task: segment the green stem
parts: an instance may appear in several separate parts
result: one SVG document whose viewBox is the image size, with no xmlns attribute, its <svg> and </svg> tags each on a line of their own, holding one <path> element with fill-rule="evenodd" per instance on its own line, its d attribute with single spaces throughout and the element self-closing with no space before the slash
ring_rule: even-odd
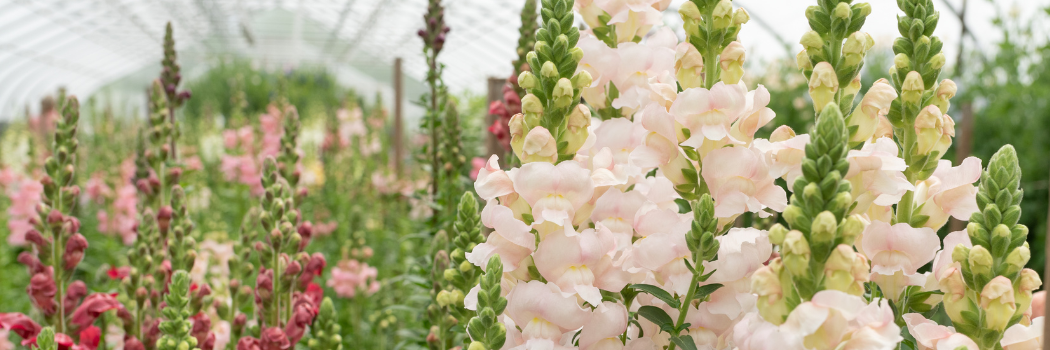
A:
<svg viewBox="0 0 1050 350">
<path fill-rule="evenodd" d="M 679 315 L 675 325 L 675 329 L 676 333 L 681 333 L 680 329 L 684 323 L 688 311 L 692 301 L 695 296 L 703 269 L 703 267 L 698 264 L 697 265 L 691 281 L 690 287 L 683 300 L 679 308 Z M 667 350 L 674 350 L 676 344 L 671 342 Z M 678 336 L 681 334 L 674 334 L 671 336 Z"/>
</svg>

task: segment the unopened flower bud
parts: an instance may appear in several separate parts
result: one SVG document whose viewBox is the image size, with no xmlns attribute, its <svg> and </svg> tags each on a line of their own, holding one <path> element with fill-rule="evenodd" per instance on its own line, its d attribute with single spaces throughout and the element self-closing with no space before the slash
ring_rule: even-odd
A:
<svg viewBox="0 0 1050 350">
<path fill-rule="evenodd" d="M 542 103 L 537 96 L 531 94 L 527 94 L 521 99 L 522 105 L 522 111 L 527 114 L 542 115 L 544 112 L 544 108 Z"/>
<path fill-rule="evenodd" d="M 785 268 L 795 276 L 805 276 L 808 272 L 810 256 L 810 248 L 808 243 L 800 231 L 791 230 L 785 238 L 782 248 L 783 256 L 783 261 Z"/>
<path fill-rule="evenodd" d="M 545 77 L 551 79 L 555 79 L 560 77 L 559 73 L 555 65 L 552 61 L 548 61 L 544 63 L 541 68 L 540 74 Z"/>
<path fill-rule="evenodd" d="M 936 69 L 940 69 L 944 66 L 946 59 L 944 54 L 943 53 L 939 53 L 930 58 L 930 59 L 929 63 L 931 68 Z"/>
<path fill-rule="evenodd" d="M 924 155 L 937 151 L 941 157 L 951 144 L 954 133 L 954 120 L 949 116 L 942 113 L 939 107 L 932 105 L 923 109 L 917 116 L 914 123 L 914 127 L 917 137 L 917 146 L 916 150 L 917 154 Z"/>
<path fill-rule="evenodd" d="M 557 141 L 545 127 L 536 127 L 529 131 L 525 138 L 522 148 L 522 155 L 521 159 L 523 163 L 542 161 L 553 163 L 557 160 L 558 153 L 557 146 Z"/>
<path fill-rule="evenodd" d="M 859 215 L 849 215 L 839 229 L 840 230 L 839 234 L 843 244 L 852 245 L 857 237 L 863 232 L 865 226 Z"/>
<path fill-rule="evenodd" d="M 768 141 L 774 142 L 778 142 L 785 141 L 792 138 L 796 137 L 796 133 L 790 126 L 786 125 L 782 125 L 773 131 L 770 136 Z"/>
<path fill-rule="evenodd" d="M 1002 274 L 1006 276 L 1010 276 L 1021 271 L 1026 265 L 1029 262 L 1031 255 L 1030 249 L 1026 246 L 1023 245 L 1016 248 L 1008 254 L 1005 261 L 1006 267 Z"/>
<path fill-rule="evenodd" d="M 522 71 L 518 77 L 518 83 L 521 88 L 526 89 L 531 89 L 535 88 L 538 82 L 538 78 L 530 71 Z"/>
<path fill-rule="evenodd" d="M 814 218 L 811 228 L 811 236 L 815 243 L 826 243 L 834 240 L 837 229 L 837 223 L 834 214 L 828 211 L 823 211 Z"/>
<path fill-rule="evenodd" d="M 903 53 L 901 53 L 894 56 L 893 63 L 893 68 L 897 70 L 905 70 L 910 69 L 910 59 L 908 55 Z"/>
<path fill-rule="evenodd" d="M 982 246 L 978 245 L 969 250 L 968 263 L 971 271 L 975 274 L 985 275 L 986 276 L 991 274 L 991 269 L 993 262 L 993 258 L 988 250 Z"/>
<path fill-rule="evenodd" d="M 824 40 L 818 32 L 811 30 L 803 35 L 799 43 L 803 46 L 805 52 L 809 55 L 810 58 L 814 57 L 823 53 Z"/>
<path fill-rule="evenodd" d="M 838 78 L 832 66 L 826 62 L 819 62 L 814 68 L 809 83 L 809 92 L 813 101 L 816 113 L 820 113 L 827 104 L 833 102 L 834 96 L 839 87 Z"/>
<path fill-rule="evenodd" d="M 586 70 L 582 70 L 573 77 L 572 81 L 574 89 L 581 89 L 590 87 L 593 83 L 593 79 L 590 73 Z"/>
<path fill-rule="evenodd" d="M 738 26 L 747 23 L 750 19 L 748 12 L 743 8 L 739 8 L 734 12 L 733 19 L 733 25 Z"/>
<path fill-rule="evenodd" d="M 810 59 L 806 50 L 804 49 L 796 55 L 796 63 L 798 69 L 804 71 L 813 69 L 812 61 Z"/>
<path fill-rule="evenodd" d="M 852 13 L 852 10 L 847 2 L 841 2 L 833 9 L 832 13 L 833 17 L 841 20 L 845 20 L 849 19 Z"/>
<path fill-rule="evenodd" d="M 685 19 L 689 19 L 693 20 L 698 21 L 702 19 L 702 15 L 696 5 L 689 1 L 687 1 L 680 6 L 678 11 L 681 16 Z"/>
<path fill-rule="evenodd" d="M 566 132 L 563 136 L 567 143 L 565 152 L 570 154 L 575 153 L 580 149 L 588 137 L 588 128 L 591 123 L 591 113 L 589 108 L 583 104 L 578 104 L 571 112 L 568 118 Z"/>
<path fill-rule="evenodd" d="M 801 207 L 796 205 L 790 204 L 783 210 L 782 214 L 786 221 L 792 226 L 798 226 L 803 224 L 802 219 L 809 220 L 806 217 L 804 212 Z"/>
<path fill-rule="evenodd" d="M 436 299 L 438 305 L 442 307 L 446 307 L 452 304 L 453 302 L 451 299 L 452 297 L 449 291 L 443 290 L 437 294 Z"/>
<path fill-rule="evenodd" d="M 781 245 L 788 234 L 789 230 L 782 225 L 778 223 L 771 227 L 769 231 L 769 239 L 771 243 L 777 245 Z"/>
<path fill-rule="evenodd" d="M 573 85 L 569 79 L 561 78 L 556 83 L 552 92 L 552 97 L 554 101 L 554 105 L 560 108 L 565 107 L 572 103 L 575 91 L 574 93 Z"/>
<path fill-rule="evenodd" d="M 733 15 L 733 9 L 731 0 L 720 0 L 715 6 L 713 13 L 713 23 L 715 29 L 722 29 L 732 25 Z"/>
<path fill-rule="evenodd" d="M 511 147 L 516 156 L 520 159 L 522 155 L 521 153 L 524 142 L 524 134 L 526 126 L 524 120 L 524 116 L 520 113 L 513 116 L 508 123 L 508 128 L 511 135 Z"/>
<path fill-rule="evenodd" d="M 918 103 L 925 88 L 921 75 L 916 71 L 910 71 L 907 75 L 902 85 L 901 99 L 906 103 Z"/>
<path fill-rule="evenodd" d="M 703 87 L 703 81 L 702 77 L 704 64 L 703 58 L 695 46 L 688 42 L 683 42 L 676 47 L 675 60 L 676 78 L 683 89 L 698 87 Z M 691 3 L 688 2 L 682 5 L 684 7 Z"/>
<path fill-rule="evenodd" d="M 482 342 L 476 341 L 472 341 L 474 342 L 471 342 L 467 350 L 488 350 Z"/>
<path fill-rule="evenodd" d="M 1018 284 L 1018 289 L 1021 291 L 1025 291 L 1030 293 L 1035 290 L 1039 288 L 1042 284 L 1041 279 L 1038 273 L 1032 269 L 1025 268 L 1021 272 Z"/>
<path fill-rule="evenodd" d="M 854 280 L 852 275 L 853 261 L 855 258 L 856 254 L 851 247 L 844 244 L 840 244 L 833 250 L 825 264 L 825 277 L 824 284 L 827 289 L 848 292 L 854 284 Z"/>
<path fill-rule="evenodd" d="M 579 62 L 581 61 L 584 54 L 583 50 L 577 47 L 575 47 L 571 49 L 570 48 L 569 53 L 571 57 L 575 62 Z M 567 39 L 568 38 L 563 35 L 559 36 L 559 40 L 564 37 L 567 41 Z"/>
<path fill-rule="evenodd" d="M 745 58 L 745 50 L 742 44 L 737 41 L 733 41 L 724 49 L 720 56 L 720 64 L 722 69 L 720 79 L 728 85 L 737 83 L 743 75 L 743 65 Z"/>
<path fill-rule="evenodd" d="M 873 47 L 874 42 L 870 35 L 866 33 L 857 31 L 850 35 L 843 46 L 842 51 L 845 62 L 847 66 L 856 66 L 862 62 L 867 51 Z M 845 5 L 845 3 L 840 3 L 841 5 Z"/>
<path fill-rule="evenodd" d="M 997 276 L 987 283 L 981 292 L 980 301 L 980 305 L 984 312 L 985 319 L 984 326 L 990 329 L 1002 332 L 1005 329 L 1016 310 L 1014 293 L 1011 281 L 1005 277 L 1001 276 Z"/>
<path fill-rule="evenodd" d="M 950 106 L 950 99 L 956 95 L 957 91 L 957 85 L 951 79 L 944 79 L 938 86 L 935 92 L 932 103 L 940 109 L 943 114 L 947 114 Z"/>
</svg>

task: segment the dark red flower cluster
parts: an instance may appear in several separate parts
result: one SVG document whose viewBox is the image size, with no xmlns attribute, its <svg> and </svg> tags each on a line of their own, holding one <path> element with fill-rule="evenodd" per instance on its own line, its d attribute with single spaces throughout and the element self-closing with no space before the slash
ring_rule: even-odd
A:
<svg viewBox="0 0 1050 350">
<path fill-rule="evenodd" d="M 489 127 L 488 129 L 497 139 L 505 151 L 510 151 L 511 134 L 509 128 L 509 123 L 512 116 L 521 112 L 521 102 L 520 98 L 510 83 L 503 86 L 503 101 L 493 101 L 489 107 L 489 114 L 494 115 L 497 117 Z"/>
</svg>

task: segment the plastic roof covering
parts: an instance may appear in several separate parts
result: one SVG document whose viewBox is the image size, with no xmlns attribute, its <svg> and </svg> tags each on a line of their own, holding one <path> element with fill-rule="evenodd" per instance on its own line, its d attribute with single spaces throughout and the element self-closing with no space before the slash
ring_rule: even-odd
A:
<svg viewBox="0 0 1050 350">
<path fill-rule="evenodd" d="M 286 41 L 283 47 L 266 50 L 266 60 L 295 64 L 302 62 L 350 66 L 365 61 L 364 72 L 387 77 L 395 57 L 403 57 L 406 77 L 422 81 L 426 73 L 426 64 L 421 54 L 422 44 L 416 33 L 421 26 L 428 0 L 165 0 L 147 1 L 125 0 L 0 0 L 0 71 L 0 120 L 23 114 L 25 106 L 36 107 L 38 99 L 63 85 L 71 93 L 84 96 L 104 85 L 149 66 L 159 66 L 165 21 L 173 22 L 180 62 L 195 49 L 203 56 L 259 53 L 251 47 L 268 31 L 257 19 L 275 11 L 290 12 L 294 18 L 290 42 Z M 439 60 L 446 64 L 446 82 L 454 92 L 469 88 L 481 91 L 488 76 L 505 76 L 511 72 L 510 62 L 514 57 L 523 0 L 446 0 L 446 20 L 453 31 Z M 385 68 L 387 72 L 367 72 Z"/>
<path fill-rule="evenodd" d="M 117 81 L 130 81 L 135 98 L 141 100 L 141 90 L 158 72 L 165 21 L 173 21 L 180 64 L 188 77 L 201 72 L 218 57 L 234 56 L 247 57 L 270 68 L 314 64 L 328 67 L 356 87 L 364 84 L 389 96 L 392 64 L 395 57 L 403 57 L 408 89 L 406 98 L 413 101 L 427 70 L 417 34 L 428 0 L 0 0 L 0 121 L 23 115 L 24 106 L 36 107 L 40 98 L 61 86 L 82 97 Z M 446 65 L 445 81 L 454 92 L 466 90 L 484 91 L 487 77 L 504 77 L 510 73 L 520 24 L 520 9 L 525 0 L 445 0 L 447 24 L 453 29 L 439 60 Z M 797 53 L 797 38 L 807 29 L 802 13 L 812 0 L 775 1 L 765 0 L 738 0 L 734 2 L 751 12 L 753 21 L 776 25 L 777 33 L 769 32 L 770 25 L 750 25 L 740 34 L 751 62 L 786 54 L 780 41 L 789 43 Z M 971 0 L 967 20 L 982 41 L 990 41 L 992 29 L 988 23 L 997 5 L 1023 7 L 1022 14 L 1046 5 L 1050 0 L 1013 0 L 1010 4 Z M 888 42 L 896 35 L 894 1 L 870 0 L 874 11 L 865 28 L 879 41 Z M 943 18 L 938 29 L 950 62 L 953 57 L 960 25 L 940 4 L 951 3 L 958 7 L 962 0 L 937 0 Z M 680 22 L 673 10 L 685 0 L 673 0 L 663 19 L 680 33 Z M 410 119 L 414 109 L 407 104 Z"/>
</svg>

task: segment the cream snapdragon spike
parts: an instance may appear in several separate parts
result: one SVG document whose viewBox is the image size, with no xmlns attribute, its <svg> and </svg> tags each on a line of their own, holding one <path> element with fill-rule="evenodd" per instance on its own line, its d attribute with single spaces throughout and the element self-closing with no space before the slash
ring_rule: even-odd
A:
<svg viewBox="0 0 1050 350">
<path fill-rule="evenodd" d="M 555 163 L 556 136 L 541 126 L 519 132 L 521 166 L 507 170 L 500 169 L 494 155 L 478 171 L 475 190 L 487 203 L 481 213 L 482 223 L 493 230 L 486 241 L 467 254 L 467 260 L 482 268 L 497 253 L 504 267 L 502 287 L 509 305 L 500 319 L 507 327 L 507 348 L 653 349 L 670 345 L 670 337 L 651 321 L 640 316 L 638 325 L 628 326 L 628 313 L 647 305 L 665 310 L 673 319 L 682 315 L 678 307 L 644 293 L 626 301 L 620 294 L 630 284 L 649 284 L 679 296 L 689 293 L 694 276 L 690 266 L 702 265 L 711 274 L 703 285 L 721 285 L 683 316 L 689 327 L 681 332 L 701 348 L 725 348 L 731 344 L 734 325 L 755 309 L 756 296 L 750 292 L 750 276 L 774 255 L 766 230 L 734 227 L 718 237 L 717 260 L 695 262 L 686 238 L 694 215 L 680 209 L 678 185 L 699 181 L 706 183 L 715 204 L 715 214 L 724 227 L 746 211 L 764 216 L 785 208 L 788 194 L 773 182 L 778 178 L 792 179 L 801 173 L 801 150 L 810 138 L 787 129 L 778 130 L 775 140 L 754 139 L 755 132 L 775 117 L 768 107 L 769 93 L 761 86 L 751 90 L 742 82 L 716 84 L 713 88 L 693 87 L 678 93 L 675 50 L 679 43 L 669 28 L 657 28 L 640 43 L 622 42 L 614 48 L 589 33 L 583 33 L 578 46 L 584 52 L 579 67 L 594 79 L 581 93 L 594 109 L 615 108 L 620 116 L 606 120 L 590 117 L 590 107 L 576 112 L 587 116 L 586 139 L 570 159 Z M 614 9 L 600 9 L 631 25 L 645 25 L 647 13 L 659 9 L 660 2 L 624 1 Z M 616 1 L 584 2 L 583 7 L 608 6 Z M 615 88 L 619 95 L 605 104 L 609 87 Z M 739 43 L 732 44 L 732 50 L 743 50 Z M 469 306 L 476 290 L 467 296 Z"/>
</svg>

